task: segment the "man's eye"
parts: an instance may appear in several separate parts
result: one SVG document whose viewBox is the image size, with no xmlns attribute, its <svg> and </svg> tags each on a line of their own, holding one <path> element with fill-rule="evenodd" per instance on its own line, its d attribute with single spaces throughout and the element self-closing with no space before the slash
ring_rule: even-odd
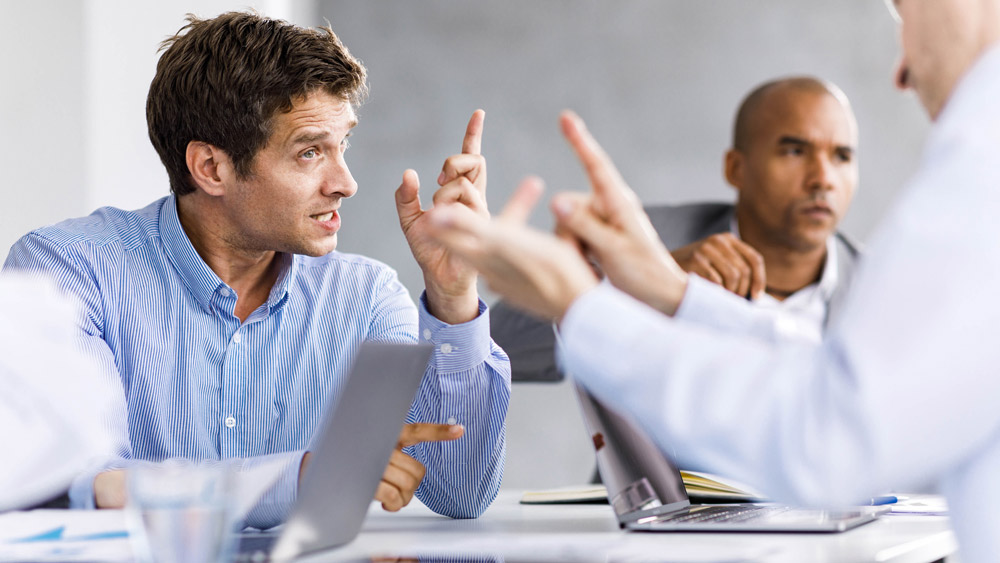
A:
<svg viewBox="0 0 1000 563">
<path fill-rule="evenodd" d="M 344 150 L 348 149 L 351 145 L 348 137 L 345 137 L 340 143 L 342 147 Z"/>
<path fill-rule="evenodd" d="M 317 151 L 314 149 L 310 149 L 302 153 L 301 157 L 307 159 L 313 159 L 317 157 L 318 155 Z"/>
<path fill-rule="evenodd" d="M 837 153 L 836 157 L 839 161 L 844 163 L 848 163 L 852 161 L 852 155 L 849 153 Z"/>
<path fill-rule="evenodd" d="M 794 146 L 783 148 L 782 155 L 798 156 L 804 154 L 804 150 L 800 147 Z"/>
</svg>

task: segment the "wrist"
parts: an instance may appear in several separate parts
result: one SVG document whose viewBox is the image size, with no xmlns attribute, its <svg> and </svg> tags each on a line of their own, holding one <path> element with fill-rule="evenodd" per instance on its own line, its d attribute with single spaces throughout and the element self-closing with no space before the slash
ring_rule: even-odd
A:
<svg viewBox="0 0 1000 563">
<path fill-rule="evenodd" d="M 471 287 L 456 291 L 448 291 L 436 285 L 425 280 L 425 303 L 428 312 L 441 321 L 451 325 L 461 324 L 477 318 L 479 314 L 479 297 L 474 281 Z"/>
</svg>

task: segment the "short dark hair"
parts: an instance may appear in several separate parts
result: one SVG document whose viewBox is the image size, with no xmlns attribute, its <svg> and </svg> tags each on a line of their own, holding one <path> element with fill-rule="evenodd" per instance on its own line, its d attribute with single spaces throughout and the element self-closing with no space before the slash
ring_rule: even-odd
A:
<svg viewBox="0 0 1000 563">
<path fill-rule="evenodd" d="M 749 148 L 751 138 L 753 134 L 753 121 L 758 111 L 770 94 L 780 89 L 787 88 L 802 91 L 827 94 L 841 101 L 845 106 L 850 107 L 847 99 L 842 90 L 833 83 L 817 78 L 809 76 L 794 76 L 772 80 L 759 85 L 744 98 L 739 107 L 734 125 L 733 132 L 732 148 L 744 152 Z"/>
<path fill-rule="evenodd" d="M 319 89 L 353 104 L 359 104 L 367 94 L 366 71 L 361 62 L 354 58 L 330 28 L 307 29 L 253 13 L 229 12 L 204 21 L 188 13 L 185 26 L 161 44 L 162 54 L 149 90 L 146 109 L 149 136 L 168 173 L 171 190 L 179 196 L 195 191 L 186 162 L 187 145 L 192 141 L 201 141 L 222 149 L 232 159 L 237 175 L 242 178 L 251 177 L 254 157 L 266 145 L 271 133 L 272 120 L 276 113 L 290 111 L 294 102 Z"/>
</svg>

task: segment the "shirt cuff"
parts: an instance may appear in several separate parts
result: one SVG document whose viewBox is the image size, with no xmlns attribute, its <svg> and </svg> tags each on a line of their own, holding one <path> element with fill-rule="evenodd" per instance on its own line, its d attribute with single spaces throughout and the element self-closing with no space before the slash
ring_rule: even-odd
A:
<svg viewBox="0 0 1000 563">
<path fill-rule="evenodd" d="M 433 316 L 427 308 L 425 291 L 419 301 L 419 342 L 434 344 L 435 349 L 431 361 L 438 373 L 465 371 L 484 362 L 491 354 L 491 343 L 489 313 L 487 305 L 480 298 L 478 316 L 470 321 L 455 325 L 448 324 Z"/>
<path fill-rule="evenodd" d="M 242 467 L 244 471 L 258 465 L 287 457 L 287 464 L 276 481 L 267 490 L 246 516 L 243 525 L 259 529 L 267 529 L 283 523 L 287 518 L 292 506 L 296 502 L 302 460 L 305 450 L 254 457 L 246 459 Z"/>
</svg>

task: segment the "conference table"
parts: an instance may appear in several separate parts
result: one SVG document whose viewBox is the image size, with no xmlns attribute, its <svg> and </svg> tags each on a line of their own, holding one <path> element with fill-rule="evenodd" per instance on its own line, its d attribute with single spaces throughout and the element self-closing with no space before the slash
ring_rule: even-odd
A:
<svg viewBox="0 0 1000 563">
<path fill-rule="evenodd" d="M 481 561 L 485 562 L 562 561 L 769 562 L 865 562 L 922 563 L 937 561 L 953 556 L 957 546 L 946 516 L 922 514 L 885 514 L 875 521 L 846 532 L 829 534 L 809 533 L 659 533 L 625 532 L 619 529 L 611 509 L 607 504 L 566 505 L 519 505 L 522 491 L 504 489 L 483 516 L 473 520 L 453 520 L 435 514 L 416 500 L 397 513 L 388 513 L 373 503 L 359 536 L 346 546 L 309 557 L 304 561 Z"/>
</svg>

